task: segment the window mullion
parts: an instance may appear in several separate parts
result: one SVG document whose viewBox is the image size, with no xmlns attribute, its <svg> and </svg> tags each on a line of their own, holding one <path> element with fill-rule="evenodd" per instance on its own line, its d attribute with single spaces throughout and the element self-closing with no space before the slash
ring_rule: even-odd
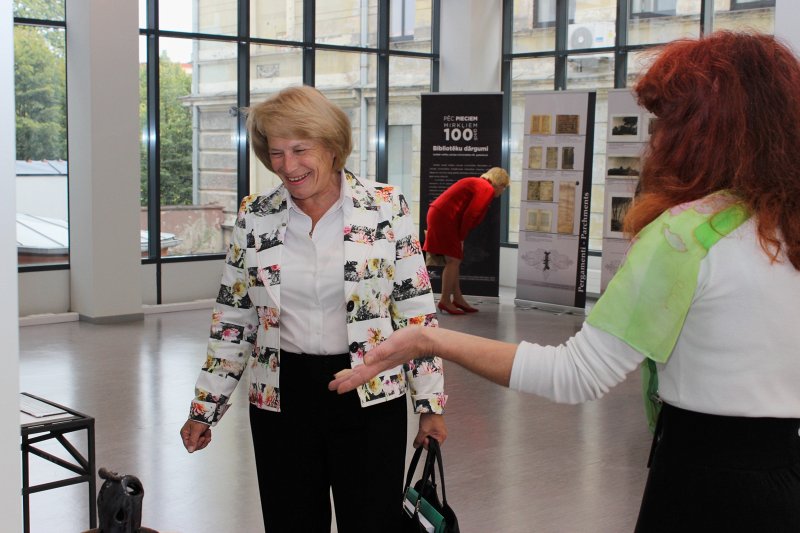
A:
<svg viewBox="0 0 800 533">
<path fill-rule="evenodd" d="M 315 0 L 304 0 L 303 5 L 303 55 L 302 59 L 303 79 L 303 84 L 313 86 L 315 85 L 315 27 L 316 5 Z"/>
<path fill-rule="evenodd" d="M 567 0 L 556 1 L 556 30 L 555 34 L 556 44 L 554 87 L 557 91 L 566 89 L 567 69 L 567 49 L 568 27 L 568 9 L 569 5 Z"/>
<path fill-rule="evenodd" d="M 388 130 L 388 99 L 389 83 L 390 7 L 387 2 L 378 2 L 378 42 L 377 71 L 376 106 L 376 181 L 388 184 L 388 155 L 386 141 Z"/>
<path fill-rule="evenodd" d="M 249 106 L 250 102 L 250 8 L 250 0 L 238 0 L 238 31 L 237 54 L 237 142 L 236 146 L 237 156 L 237 205 L 243 198 L 249 194 L 249 154 L 247 142 L 246 115 L 240 111 Z"/>
<path fill-rule="evenodd" d="M 617 16 L 616 25 L 614 76 L 615 76 L 614 85 L 615 88 L 622 88 L 626 87 L 627 81 L 627 61 L 628 25 L 629 8 L 627 0 L 617 0 Z"/>
</svg>

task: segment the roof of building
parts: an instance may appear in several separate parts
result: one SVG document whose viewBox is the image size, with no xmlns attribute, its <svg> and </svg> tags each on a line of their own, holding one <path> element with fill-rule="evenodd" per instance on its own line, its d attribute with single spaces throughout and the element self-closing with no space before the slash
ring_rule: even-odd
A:
<svg viewBox="0 0 800 533">
<path fill-rule="evenodd" d="M 58 255 L 67 254 L 69 250 L 69 229 L 67 221 L 42 216 L 16 213 L 16 222 L 17 249 L 19 253 L 46 255 Z M 180 241 L 175 234 L 162 232 L 160 247 L 167 248 L 177 245 Z M 148 247 L 148 235 L 146 230 L 141 230 L 140 235 L 140 246 L 142 252 L 146 252 Z"/>
<path fill-rule="evenodd" d="M 59 160 L 44 160 L 38 161 L 26 160 L 16 160 L 15 164 L 17 176 L 33 176 L 56 175 L 67 175 L 67 161 Z"/>
</svg>

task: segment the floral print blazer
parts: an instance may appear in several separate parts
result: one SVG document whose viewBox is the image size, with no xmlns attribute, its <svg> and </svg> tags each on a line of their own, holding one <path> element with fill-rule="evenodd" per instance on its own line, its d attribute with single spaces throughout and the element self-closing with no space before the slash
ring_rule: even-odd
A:
<svg viewBox="0 0 800 533">
<path fill-rule="evenodd" d="M 197 381 L 190 413 L 192 419 L 215 426 L 229 406 L 229 399 L 247 366 L 250 371 L 249 402 L 259 408 L 280 412 L 280 276 L 281 256 L 288 216 L 286 190 L 282 185 L 268 193 L 243 198 L 226 258 L 219 293 L 214 307 L 206 360 Z M 394 330 L 410 325 L 438 326 L 430 282 L 407 203 L 400 192 L 388 185 L 361 180 L 345 169 L 344 202 L 352 202 L 353 209 L 344 209 L 344 288 L 351 367 L 362 364 L 365 353 L 385 340 Z M 446 396 L 443 391 L 442 361 L 438 356 L 414 360 L 383 373 L 357 390 L 363 407 L 396 398 L 410 390 L 415 413 L 443 413 Z"/>
</svg>

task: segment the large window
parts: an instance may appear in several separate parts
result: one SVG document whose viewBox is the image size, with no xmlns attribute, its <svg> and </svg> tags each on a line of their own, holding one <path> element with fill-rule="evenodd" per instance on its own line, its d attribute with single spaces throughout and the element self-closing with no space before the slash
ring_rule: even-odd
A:
<svg viewBox="0 0 800 533">
<path fill-rule="evenodd" d="M 301 0 L 140 0 L 142 136 L 141 228 L 147 238 L 147 262 L 217 258 L 225 251 L 240 199 L 251 192 L 267 190 L 279 181 L 247 151 L 245 124 L 247 108 L 289 85 L 313 84 L 347 112 L 353 126 L 353 151 L 346 166 L 361 177 L 386 182 L 392 172 L 388 160 L 401 162 L 404 187 L 418 188 L 418 172 L 407 165 L 417 157 L 419 136 L 409 134 L 419 127 L 418 100 L 420 91 L 436 90 L 432 70 L 439 44 L 431 41 L 438 11 L 438 0 L 336 0 L 306 3 Z M 389 153 L 387 138 L 399 133 L 403 153 Z"/>
<path fill-rule="evenodd" d="M 15 0 L 14 5 L 15 96 L 16 110 L 16 225 L 18 260 L 22 268 L 59 266 L 64 267 L 69 263 L 67 136 L 65 26 L 65 8 L 63 0 L 35 1 Z"/>
<path fill-rule="evenodd" d="M 696 37 L 716 29 L 752 30 L 773 33 L 775 0 L 505 0 L 503 91 L 510 96 L 507 163 L 512 180 L 508 211 L 504 213 L 508 244 L 518 242 L 520 180 L 523 159 L 521 141 L 525 94 L 544 90 L 596 90 L 595 137 L 589 248 L 595 253 L 601 250 L 604 212 L 605 140 L 608 89 L 629 87 L 647 67 L 650 57 L 648 49 L 677 38 Z M 619 12 L 626 15 L 624 20 L 618 20 Z"/>
</svg>

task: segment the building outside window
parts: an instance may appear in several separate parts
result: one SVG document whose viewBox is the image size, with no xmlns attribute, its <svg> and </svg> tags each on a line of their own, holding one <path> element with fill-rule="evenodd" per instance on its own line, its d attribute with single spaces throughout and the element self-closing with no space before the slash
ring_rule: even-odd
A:
<svg viewBox="0 0 800 533">
<path fill-rule="evenodd" d="M 389 13 L 390 41 L 388 108 L 379 109 L 378 0 L 334 0 L 314 3 L 313 43 L 304 42 L 308 23 L 302 0 L 249 0 L 249 35 L 237 35 L 241 1 L 195 0 L 150 2 L 159 8 L 159 28 L 147 28 L 147 0 L 140 0 L 142 140 L 149 139 L 148 90 L 154 90 L 155 84 L 148 84 L 147 35 L 158 35 L 159 80 L 158 87 L 159 158 L 157 172 L 147 162 L 153 163 L 152 145 L 142 144 L 142 231 L 147 231 L 152 212 L 150 189 L 158 176 L 160 232 L 174 236 L 178 243 L 161 249 L 161 257 L 216 256 L 225 252 L 240 199 L 244 194 L 269 190 L 280 181 L 251 155 L 243 173 L 240 143 L 247 105 L 254 105 L 288 85 L 313 84 L 347 113 L 353 128 L 353 151 L 345 166 L 363 178 L 384 181 L 393 173 L 378 169 L 378 114 L 405 133 L 401 137 L 410 153 L 390 155 L 391 161 L 406 161 L 419 153 L 418 138 L 407 133 L 419 127 L 419 94 L 431 89 L 431 32 L 433 4 L 432 0 L 393 0 Z M 405 184 L 418 190 L 419 170 L 404 165 L 401 172 Z M 310 64 L 314 79 L 307 79 Z"/>
<path fill-rule="evenodd" d="M 774 1 L 730 0 L 569 0 L 567 20 L 556 22 L 556 0 L 507 0 L 513 11 L 507 19 L 506 30 L 511 32 L 511 50 L 505 51 L 511 62 L 509 77 L 511 100 L 509 140 L 509 162 L 512 179 L 508 218 L 508 243 L 517 243 L 519 238 L 520 177 L 522 173 L 522 145 L 525 96 L 531 92 L 560 89 L 597 91 L 589 249 L 597 252 L 601 250 L 604 213 L 605 140 L 608 89 L 632 86 L 639 74 L 646 69 L 652 56 L 647 49 L 678 38 L 695 38 L 701 35 L 701 13 L 704 1 L 707 10 L 713 10 L 713 28 L 705 28 L 706 32 L 721 29 L 774 33 Z M 628 18 L 624 21 L 617 21 L 618 1 L 626 3 Z M 560 50 L 555 39 L 560 24 L 566 35 L 564 48 Z M 625 42 L 617 42 L 617 29 L 621 24 L 625 29 Z"/>
<path fill-rule="evenodd" d="M 65 11 L 64 0 L 53 0 L 42 2 L 15 0 L 13 4 L 14 24 L 16 133 L 16 186 L 18 263 L 25 266 L 65 266 L 69 265 L 67 130 L 66 88 L 66 47 Z"/>
</svg>

